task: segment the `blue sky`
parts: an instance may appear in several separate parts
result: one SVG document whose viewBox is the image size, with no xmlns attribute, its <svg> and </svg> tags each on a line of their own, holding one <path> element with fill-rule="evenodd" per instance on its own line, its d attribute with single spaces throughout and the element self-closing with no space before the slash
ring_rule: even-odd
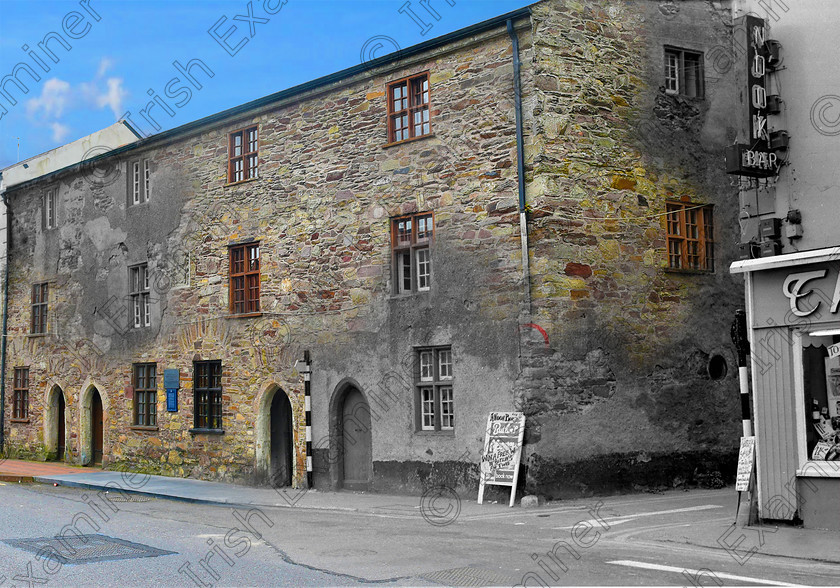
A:
<svg viewBox="0 0 840 588">
<path fill-rule="evenodd" d="M 128 111 L 146 133 L 154 131 L 138 114 L 150 99 L 148 89 L 164 97 L 166 84 L 177 74 L 173 61 L 185 65 L 198 58 L 214 73 L 212 79 L 192 70 L 204 87 L 175 99 L 183 103 L 170 117 L 157 108 L 162 131 L 361 62 L 364 51 L 377 57 L 394 50 L 386 36 L 403 48 L 532 3 L 525 0 L 430 0 L 341 0 L 217 0 L 0 0 L 0 77 L 13 73 L 18 63 L 25 63 L 41 78 L 37 82 L 20 69 L 17 76 L 28 88 L 26 94 L 13 83 L 4 84 L 0 100 L 0 169 L 19 160 L 25 159 L 115 123 Z M 54 38 L 46 44 L 58 61 L 52 60 L 38 46 L 50 32 L 56 32 L 72 47 L 69 51 Z M 46 73 L 36 59 L 51 70 Z"/>
</svg>

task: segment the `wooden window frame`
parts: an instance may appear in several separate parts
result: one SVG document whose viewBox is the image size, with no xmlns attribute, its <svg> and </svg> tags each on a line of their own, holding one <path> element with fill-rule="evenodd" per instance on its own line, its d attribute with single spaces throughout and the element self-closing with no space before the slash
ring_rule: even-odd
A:
<svg viewBox="0 0 840 588">
<path fill-rule="evenodd" d="M 688 202 L 666 201 L 666 245 L 667 267 L 668 271 L 713 273 L 715 269 L 714 256 L 714 228 L 713 205 L 704 205 Z M 696 213 L 696 223 L 687 222 L 692 213 Z M 691 262 L 692 257 L 696 259 L 696 263 Z M 691 229 L 696 225 L 696 232 Z"/>
<path fill-rule="evenodd" d="M 394 288 L 394 295 L 402 295 L 430 291 L 432 280 L 432 269 L 431 246 L 434 241 L 435 224 L 433 211 L 418 213 L 391 218 L 391 241 Z M 408 243 L 399 238 L 401 233 L 399 229 L 400 223 L 411 222 L 411 229 Z M 429 236 L 420 238 L 418 231 L 420 220 L 431 220 L 431 229 L 423 232 Z M 428 266 L 428 271 L 425 284 L 421 283 L 419 270 L 422 263 Z M 410 287 L 406 288 L 404 271 L 408 266 Z M 406 267 L 405 263 L 406 255 L 409 262 Z"/>
<path fill-rule="evenodd" d="M 48 189 L 47 189 L 44 195 L 44 209 L 43 223 L 45 229 L 52 229 L 56 228 L 57 224 L 58 187 L 53 187 Z"/>
<path fill-rule="evenodd" d="M 132 379 L 134 390 L 134 425 L 142 427 L 157 427 L 157 382 L 156 363 L 134 363 L 132 367 Z"/>
<path fill-rule="evenodd" d="M 386 89 L 387 109 L 387 146 L 415 140 L 433 135 L 433 128 L 431 118 L 432 110 L 430 76 L 428 70 L 387 83 Z M 428 120 L 424 123 L 421 119 L 420 125 L 428 124 L 428 132 L 417 134 L 415 130 L 414 114 L 425 109 L 428 114 Z M 428 95 L 426 102 L 415 103 L 415 95 L 412 91 L 412 84 L 419 80 L 425 81 L 427 85 L 426 93 L 421 90 L 421 100 L 424 93 Z M 394 123 L 398 116 L 406 116 L 408 123 L 408 136 L 396 139 L 397 130 Z M 406 100 L 406 107 L 395 109 L 393 93 L 394 89 L 404 84 L 408 95 L 397 99 Z"/>
<path fill-rule="evenodd" d="M 259 178 L 259 150 L 260 138 L 259 125 L 254 124 L 228 133 L 227 184 L 235 184 Z M 242 143 L 242 152 L 238 155 L 235 154 L 236 147 L 234 141 L 237 136 L 241 137 Z M 245 150 L 252 144 L 249 140 L 249 135 L 252 131 L 256 133 L 254 143 L 256 148 L 253 150 Z M 237 179 L 236 177 L 238 172 L 235 168 L 237 162 L 241 162 L 242 166 L 241 172 L 243 177 Z M 246 165 L 252 158 L 256 163 L 252 166 Z"/>
<path fill-rule="evenodd" d="M 151 193 L 151 164 L 149 159 L 138 159 L 129 162 L 128 185 L 128 203 L 129 207 L 143 204 L 150 201 Z"/>
<path fill-rule="evenodd" d="M 29 419 L 29 367 L 16 367 L 14 371 L 13 396 L 13 405 L 12 420 L 24 421 Z"/>
<path fill-rule="evenodd" d="M 255 315 L 261 312 L 260 298 L 261 294 L 261 274 L 260 241 L 229 245 L 229 310 L 232 315 L 241 316 Z M 241 269 L 237 267 L 238 261 L 235 256 L 240 252 L 242 252 Z M 244 292 L 241 300 L 237 300 L 238 291 Z M 256 250 L 256 258 L 251 257 L 251 250 Z M 238 287 L 238 280 L 241 280 L 241 287 Z M 255 260 L 256 267 L 253 266 Z"/>
<path fill-rule="evenodd" d="M 208 361 L 193 361 L 194 373 L 194 428 L 199 430 L 222 431 L 222 360 L 210 360 Z"/>
<path fill-rule="evenodd" d="M 415 353 L 415 389 L 416 431 L 422 433 L 434 433 L 453 434 L 455 429 L 454 372 L 454 357 L 451 346 L 438 346 L 432 347 L 416 348 Z M 430 354 L 432 359 L 431 372 L 425 372 L 423 358 L 424 354 Z M 449 373 L 444 373 L 442 360 L 442 356 L 448 356 Z M 449 410 L 444 412 L 444 404 L 449 405 Z M 426 419 L 427 415 L 431 415 L 431 423 Z M 427 408 L 431 405 L 432 410 L 428 413 Z"/>
<path fill-rule="evenodd" d="M 33 284 L 31 294 L 31 311 L 30 334 L 37 335 L 47 334 L 48 307 L 49 293 L 49 283 L 47 282 Z"/>
<path fill-rule="evenodd" d="M 704 56 L 703 52 L 665 45 L 664 50 L 664 71 L 665 93 L 671 95 L 679 95 L 694 98 L 705 98 Z M 686 56 L 696 61 L 696 77 L 694 95 L 687 93 L 688 83 Z M 675 57 L 675 76 L 668 75 L 671 68 L 669 57 Z M 675 80 L 677 88 L 669 88 L 669 80 Z"/>
<path fill-rule="evenodd" d="M 130 320 L 133 328 L 142 328 L 151 326 L 151 313 L 150 284 L 148 267 L 148 263 L 141 263 L 129 267 L 129 287 L 130 309 Z M 135 275 L 138 277 L 135 281 Z"/>
</svg>

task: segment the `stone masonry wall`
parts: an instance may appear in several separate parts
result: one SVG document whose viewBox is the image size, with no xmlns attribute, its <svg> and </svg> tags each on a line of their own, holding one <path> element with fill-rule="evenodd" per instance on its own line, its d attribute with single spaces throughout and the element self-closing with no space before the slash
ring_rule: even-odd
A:
<svg viewBox="0 0 840 588">
<path fill-rule="evenodd" d="M 534 47 L 531 84 L 526 102 L 531 144 L 528 149 L 528 193 L 531 227 L 533 321 L 547 333 L 532 339 L 517 390 L 517 405 L 528 414 L 528 485 L 532 490 L 557 495 L 625 488 L 700 483 L 733 473 L 739 426 L 737 371 L 728 333 L 734 310 L 741 303 L 740 285 L 727 274 L 737 239 L 737 199 L 722 166 L 723 147 L 733 141 L 735 128 L 732 74 L 719 58 L 730 47 L 727 3 L 707 2 L 579 2 L 570 0 L 533 6 Z M 667 269 L 665 200 L 714 205 L 715 273 L 677 273 Z M 664 92 L 663 47 L 667 45 L 705 53 L 705 98 L 668 95 Z M 708 371 L 710 356 L 721 355 L 729 365 L 728 376 L 713 382 Z"/>
</svg>

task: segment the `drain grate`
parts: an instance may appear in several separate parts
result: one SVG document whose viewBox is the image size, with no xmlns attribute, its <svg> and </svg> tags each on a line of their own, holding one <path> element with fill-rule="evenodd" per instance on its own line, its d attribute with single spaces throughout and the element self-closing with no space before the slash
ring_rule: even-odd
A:
<svg viewBox="0 0 840 588">
<path fill-rule="evenodd" d="M 438 571 L 420 576 L 425 579 L 440 584 L 451 586 L 511 586 L 515 582 L 511 578 L 492 571 L 479 568 L 465 567 Z"/>
<path fill-rule="evenodd" d="M 110 494 L 105 498 L 110 502 L 140 503 L 150 502 L 149 501 L 153 500 L 153 497 L 144 495 L 134 494 L 118 494 L 116 493 L 112 495 Z"/>
<path fill-rule="evenodd" d="M 91 563 L 95 562 L 160 556 L 172 554 L 177 552 L 163 550 L 148 546 L 98 534 L 91 535 L 75 535 L 63 537 L 45 537 L 37 538 L 4 540 L 3 542 L 11 546 L 38 554 L 44 559 L 51 559 L 65 565 Z"/>
</svg>

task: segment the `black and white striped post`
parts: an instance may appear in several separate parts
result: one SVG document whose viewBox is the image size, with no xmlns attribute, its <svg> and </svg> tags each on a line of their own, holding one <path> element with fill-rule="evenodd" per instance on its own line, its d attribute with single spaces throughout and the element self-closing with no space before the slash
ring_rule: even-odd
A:
<svg viewBox="0 0 840 588">
<path fill-rule="evenodd" d="M 749 381 L 747 365 L 747 357 L 750 352 L 750 347 L 747 329 L 746 312 L 742 309 L 735 310 L 735 318 L 732 324 L 731 331 L 732 340 L 736 348 L 738 359 L 740 390 L 743 436 L 748 437 L 752 436 L 752 426 L 750 412 L 749 387 Z"/>
<path fill-rule="evenodd" d="M 305 412 L 306 438 L 306 460 L 307 482 L 307 488 L 313 488 L 312 442 L 311 421 L 311 367 L 309 350 L 304 350 L 304 365 L 302 371 L 304 378 Z"/>
</svg>

